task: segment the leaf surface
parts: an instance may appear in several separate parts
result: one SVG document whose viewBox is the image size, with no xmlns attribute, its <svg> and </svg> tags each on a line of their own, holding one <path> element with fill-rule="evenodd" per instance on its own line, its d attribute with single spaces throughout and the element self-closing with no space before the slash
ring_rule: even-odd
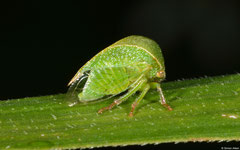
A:
<svg viewBox="0 0 240 150">
<path fill-rule="evenodd" d="M 206 141 L 226 141 L 233 140 L 240 141 L 240 74 L 223 76 L 161 83 L 166 99 L 173 109 L 173 111 L 166 110 L 159 102 L 159 94 L 155 91 L 150 91 L 139 105 L 136 110 L 133 118 L 127 117 L 131 108 L 131 104 L 136 96 L 131 97 L 130 99 L 117 107 L 100 115 L 96 113 L 99 109 L 108 105 L 114 100 L 112 99 L 95 103 L 84 104 L 80 104 L 70 107 L 67 104 L 67 99 L 65 94 L 9 100 L 0 102 L 0 149 L 44 149 L 57 148 L 61 149 L 68 148 L 83 148 L 124 145 L 160 143 L 173 142 Z"/>
</svg>

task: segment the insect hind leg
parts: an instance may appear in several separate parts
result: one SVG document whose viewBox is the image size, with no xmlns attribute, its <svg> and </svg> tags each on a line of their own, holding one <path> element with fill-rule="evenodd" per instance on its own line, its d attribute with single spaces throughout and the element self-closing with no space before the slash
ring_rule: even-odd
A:
<svg viewBox="0 0 240 150">
<path fill-rule="evenodd" d="M 143 89 L 140 95 L 139 96 L 132 105 L 132 108 L 129 114 L 129 117 L 132 117 L 133 115 L 133 113 L 136 107 L 146 94 L 150 88 L 150 85 L 148 84 L 146 84 Z"/>
<path fill-rule="evenodd" d="M 131 86 L 129 90 L 126 94 L 122 96 L 118 99 L 116 100 L 111 104 L 110 105 L 99 110 L 98 113 L 102 113 L 103 111 L 112 109 L 114 106 L 118 105 L 129 98 L 131 96 L 137 91 L 143 87 L 147 82 L 147 79 L 142 75 L 141 75 L 138 80 L 134 82 Z"/>
</svg>

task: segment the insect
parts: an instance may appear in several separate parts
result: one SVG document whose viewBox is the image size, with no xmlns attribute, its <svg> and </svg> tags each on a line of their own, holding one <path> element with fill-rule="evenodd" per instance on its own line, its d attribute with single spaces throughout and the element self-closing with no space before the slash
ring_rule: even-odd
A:
<svg viewBox="0 0 240 150">
<path fill-rule="evenodd" d="M 125 101 L 131 96 L 137 92 L 139 92 L 138 96 L 131 106 L 131 110 L 129 114 L 131 118 L 136 107 L 150 89 L 157 89 L 159 93 L 160 97 L 160 101 L 162 105 L 171 111 L 173 109 L 166 102 L 162 90 L 160 86 L 160 82 L 165 79 L 165 72 L 164 59 L 160 48 L 156 42 L 148 38 L 141 36 L 133 35 L 122 39 L 113 44 L 101 51 L 80 68 L 79 70 L 69 83 L 68 86 L 70 86 L 68 93 L 75 99 L 80 102 L 87 102 L 99 100 L 109 97 L 117 96 L 122 93 L 124 93 L 116 99 L 115 99 L 113 103 L 106 107 L 100 109 L 97 113 L 102 113 L 103 111 L 112 109 L 116 105 L 118 105 Z"/>
</svg>

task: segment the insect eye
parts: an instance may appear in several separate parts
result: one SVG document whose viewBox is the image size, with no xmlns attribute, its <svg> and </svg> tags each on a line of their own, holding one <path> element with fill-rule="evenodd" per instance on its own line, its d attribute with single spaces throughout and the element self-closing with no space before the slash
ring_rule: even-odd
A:
<svg viewBox="0 0 240 150">
<path fill-rule="evenodd" d="M 165 78 L 165 72 L 166 71 L 162 70 L 156 73 L 158 74 L 156 76 L 159 78 Z"/>
</svg>

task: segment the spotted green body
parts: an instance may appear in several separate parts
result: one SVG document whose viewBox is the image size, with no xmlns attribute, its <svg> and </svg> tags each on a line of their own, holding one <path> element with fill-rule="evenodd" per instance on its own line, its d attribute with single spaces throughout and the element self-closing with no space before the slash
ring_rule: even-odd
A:
<svg viewBox="0 0 240 150">
<path fill-rule="evenodd" d="M 75 96 L 81 102 L 86 102 L 100 99 L 106 97 L 110 96 L 114 96 L 126 91 L 124 95 L 115 100 L 113 104 L 100 110 L 99 113 L 106 109 L 111 109 L 115 105 L 117 105 L 126 100 L 137 91 L 141 92 L 139 96 L 133 104 L 132 106 L 132 110 L 129 115 L 132 116 L 132 113 L 135 107 L 144 96 L 151 87 L 159 90 L 161 98 L 161 103 L 170 108 L 166 103 L 160 87 L 160 83 L 165 77 L 165 73 L 164 60 L 160 48 L 156 42 L 148 38 L 141 36 L 130 36 L 118 41 L 100 52 L 89 61 L 82 67 L 80 69 L 69 83 L 70 87 L 69 91 L 70 95 Z M 84 84 L 82 85 L 82 81 Z"/>
</svg>

